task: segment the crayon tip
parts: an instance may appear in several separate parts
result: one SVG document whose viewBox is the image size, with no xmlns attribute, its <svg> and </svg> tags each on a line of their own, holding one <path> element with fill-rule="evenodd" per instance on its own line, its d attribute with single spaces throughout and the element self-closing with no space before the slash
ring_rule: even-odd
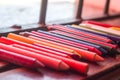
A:
<svg viewBox="0 0 120 80">
<path fill-rule="evenodd" d="M 110 29 L 120 31 L 120 27 L 110 27 Z"/>
<path fill-rule="evenodd" d="M 94 59 L 96 62 L 103 61 L 104 61 L 104 58 L 100 57 L 102 56 L 96 55 Z"/>
<path fill-rule="evenodd" d="M 102 52 L 99 50 L 95 48 L 94 47 L 94 52 L 98 54 L 98 55 L 102 55 Z"/>
<path fill-rule="evenodd" d="M 19 35 L 27 37 L 31 35 L 26 33 L 28 32 L 20 32 Z"/>
<path fill-rule="evenodd" d="M 69 65 L 63 62 L 62 61 L 59 65 L 59 70 L 68 70 L 70 68 Z"/>
<path fill-rule="evenodd" d="M 75 50 L 74 49 L 73 53 L 76 54 L 81 58 L 82 56 Z"/>
<path fill-rule="evenodd" d="M 85 73 L 86 75 L 89 69 L 89 65 L 87 63 L 86 65 L 86 69 Z"/>
<path fill-rule="evenodd" d="M 76 60 L 80 60 L 81 58 L 82 57 L 76 54 L 73 54 L 71 55 L 72 59 Z"/>
<path fill-rule="evenodd" d="M 37 60 L 35 62 L 35 68 L 39 68 L 44 67 L 46 66 L 41 62 Z"/>
</svg>

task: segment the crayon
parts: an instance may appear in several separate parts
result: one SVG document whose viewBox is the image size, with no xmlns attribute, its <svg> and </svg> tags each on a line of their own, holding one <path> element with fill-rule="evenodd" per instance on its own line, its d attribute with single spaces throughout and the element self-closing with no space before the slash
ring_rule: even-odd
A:
<svg viewBox="0 0 120 80">
<path fill-rule="evenodd" d="M 115 47 L 110 49 L 106 49 L 110 52 L 109 53 L 113 54 L 117 53 L 115 54 L 119 54 L 120 53 L 119 48 L 117 46 L 118 46 L 120 46 L 120 38 L 119 37 L 108 34 L 104 33 L 95 32 L 92 30 L 95 30 L 93 29 L 88 27 L 88 28 L 88 29 L 92 29 L 91 33 L 92 31 L 97 34 L 100 35 L 105 36 L 111 39 L 118 45 Z M 83 27 L 87 28 L 87 27 L 88 26 L 82 25 L 80 24 L 81 27 L 80 28 L 82 27 Z M 77 27 L 78 27 L 79 29 L 79 27 L 75 25 Z"/>
<path fill-rule="evenodd" d="M 94 44 L 99 45 L 109 50 L 109 49 L 116 48 L 117 48 L 117 45 L 112 44 L 103 42 L 90 39 L 79 36 L 67 33 L 60 31 L 52 31 L 52 33 L 53 33 L 65 36 L 73 38 L 87 42 Z"/>
<path fill-rule="evenodd" d="M 75 50 L 76 52 L 82 56 L 82 58 L 86 59 L 87 60 L 95 62 L 99 61 L 103 61 L 104 59 L 98 55 L 96 53 L 84 50 L 72 47 L 68 46 L 62 45 L 58 43 L 47 40 L 39 38 L 33 36 L 29 36 L 29 38 L 31 38 L 37 40 L 41 42 L 42 41 L 43 42 L 47 42 L 45 43 L 49 44 L 47 43 L 56 45 L 66 48 L 64 47 L 69 48 Z"/>
<path fill-rule="evenodd" d="M 116 44 L 119 40 L 120 43 L 120 38 L 116 36 L 110 35 L 106 33 L 102 32 L 96 31 L 95 30 L 84 27 L 81 25 L 72 25 L 72 27 L 74 27 L 78 29 L 79 29 L 92 33 L 103 36 L 107 37 L 114 41 Z"/>
<path fill-rule="evenodd" d="M 41 62 L 47 67 L 49 67 L 53 69 L 60 70 L 68 70 L 69 68 L 69 66 L 61 60 L 57 59 L 47 56 L 39 54 L 25 50 L 14 47 L 10 45 L 5 45 L 7 44 L 0 43 L 0 49 L 3 49 L 13 52 L 23 55 L 34 58 Z"/>
<path fill-rule="evenodd" d="M 83 25 L 82 24 L 76 25 L 74 24 L 71 26 L 78 29 L 77 29 L 84 30 L 84 31 L 90 32 L 91 31 L 91 33 L 94 33 L 95 34 L 95 33 L 101 33 L 101 34 L 105 32 L 100 32 L 100 31 L 97 31 L 93 29 L 91 29 Z M 97 36 L 98 34 L 96 34 Z M 94 32 L 96 32 L 94 33 Z M 102 36 L 102 35 L 101 36 Z M 104 37 L 104 36 L 103 37 Z"/>
<path fill-rule="evenodd" d="M 118 31 L 107 28 L 96 25 L 90 24 L 82 24 L 84 23 L 80 24 L 83 25 L 91 29 L 97 30 L 98 31 L 106 33 L 111 35 L 120 36 L 120 32 Z"/>
<path fill-rule="evenodd" d="M 61 56 L 49 55 L 50 54 L 42 51 L 41 51 L 33 49 L 26 47 L 16 44 L 13 44 L 12 46 L 22 49 L 26 50 L 37 53 L 39 54 L 44 53 L 44 55 L 45 55 L 55 58 L 62 60 L 65 62 L 66 62 L 67 65 L 68 61 L 67 62 L 63 60 L 66 60 L 66 58 L 65 58 Z M 85 73 L 87 72 L 86 69 L 85 70 L 82 72 Z M 84 64 L 83 66 L 85 66 L 85 68 L 87 68 L 86 66 L 88 65 Z M 67 59 L 69 60 L 70 60 L 72 59 Z M 82 66 L 82 64 L 80 65 Z M 74 62 L 75 62 L 75 61 L 74 60 Z M 69 64 L 68 63 L 68 65 L 69 65 Z"/>
<path fill-rule="evenodd" d="M 48 29 L 53 29 L 51 28 L 58 30 L 59 30 L 70 33 L 81 36 L 94 39 L 106 42 L 111 42 L 109 40 L 103 37 L 100 37 L 94 34 L 88 34 L 85 32 L 75 31 L 77 30 L 72 29 L 59 25 L 56 25 L 52 26 L 47 26 Z"/>
<path fill-rule="evenodd" d="M 68 52 L 74 53 L 80 56 L 82 55 L 79 54 L 74 50 L 68 48 L 55 45 L 47 43 L 43 41 L 40 41 L 33 39 L 21 36 L 13 33 L 10 33 L 6 36 L 9 38 L 15 39 L 20 41 L 25 42 L 31 44 L 38 43 L 44 45 L 45 45 L 56 48 L 61 49 Z M 62 45 L 62 44 L 61 43 L 61 45 Z"/>
<path fill-rule="evenodd" d="M 13 47 L 15 47 L 26 50 L 37 53 L 44 55 L 53 57 L 56 56 L 54 53 L 49 52 L 41 50 L 38 50 L 24 46 L 17 44 L 12 44 Z M 63 54 L 62 56 L 63 57 L 72 59 L 68 56 L 64 55 Z M 61 56 L 61 55 L 57 55 L 60 56 Z M 40 47 L 39 46 L 39 48 L 40 48 Z"/>
<path fill-rule="evenodd" d="M 32 45 L 38 46 L 36 47 L 40 48 L 38 47 L 43 48 L 50 50 L 58 52 L 62 54 L 65 54 L 76 60 L 80 60 L 81 57 L 76 54 L 65 51 L 55 48 L 50 48 L 52 47 L 46 46 L 44 44 L 44 46 L 40 44 L 35 43 Z M 39 50 L 39 49 L 38 48 L 38 50 Z"/>
<path fill-rule="evenodd" d="M 66 27 L 74 29 L 78 31 L 82 31 L 87 33 L 90 34 L 94 34 L 101 37 L 103 37 L 107 39 L 108 39 L 109 43 L 114 43 L 112 40 L 105 36 L 97 34 L 94 33 L 94 31 L 92 32 L 91 30 L 78 26 L 80 25 L 76 25 L 72 24 L 74 25 L 66 25 Z M 104 41 L 103 40 L 103 42 L 104 42 Z M 108 43 L 108 42 L 107 41 L 107 43 Z"/>
<path fill-rule="evenodd" d="M 76 47 L 81 49 L 88 50 L 88 48 L 80 46 L 78 46 L 74 44 L 67 42 L 66 41 L 61 39 L 60 41 L 60 39 L 56 39 L 56 37 L 49 38 L 49 35 L 44 36 L 46 35 L 42 36 L 38 35 L 31 32 L 32 33 L 26 32 L 22 32 L 19 34 L 27 37 L 30 36 L 34 36 L 39 37 L 43 39 L 46 39 L 52 41 L 59 42 L 57 43 L 62 43 L 69 46 Z M 46 38 L 46 36 L 47 36 L 47 37 Z"/>
<path fill-rule="evenodd" d="M 85 75 L 88 71 L 89 67 L 87 63 L 82 63 L 84 62 L 77 61 L 70 59 L 59 56 L 54 56 L 56 57 L 51 59 L 54 59 L 52 61 L 49 59 L 50 57 L 47 59 L 48 58 L 44 59 L 43 58 L 44 57 L 40 57 L 40 54 L 35 53 L 21 49 L 11 46 L 3 44 L 0 43 L 0 48 L 15 52 L 19 54 L 21 54 L 26 55 L 27 53 L 27 57 L 28 56 L 32 55 L 32 58 L 34 54 L 35 55 L 37 56 L 35 58 L 39 60 L 42 58 L 44 63 L 44 65 L 46 61 L 47 63 L 49 60 L 49 65 L 54 67 L 54 68 L 58 70 L 59 69 L 64 70 L 68 70 L 69 68 L 70 65 L 70 68 L 76 71 L 81 73 L 85 73 Z M 55 62 L 51 62 L 54 60 L 57 60 Z M 61 62 L 61 60 L 65 62 L 65 63 Z M 57 64 L 58 62 L 59 64 L 60 65 Z M 66 62 L 68 64 L 65 64 Z M 47 64 L 46 66 L 48 66 Z"/>
<path fill-rule="evenodd" d="M 39 44 L 47 45 L 47 46 L 54 47 L 54 48 L 58 48 L 63 50 L 66 50 L 67 49 L 68 50 L 68 49 L 71 50 L 72 52 L 81 56 L 81 54 L 83 58 L 89 60 L 89 61 L 94 61 L 95 63 L 96 61 L 103 61 L 104 59 L 101 57 L 100 56 L 93 52 L 87 51 L 86 50 L 78 49 L 69 46 L 63 45 L 62 44 L 55 43 L 56 42 L 48 41 L 48 40 L 45 40 L 44 39 L 42 40 L 42 39 L 33 36 L 29 36 L 29 38 L 18 35 L 11 33 L 8 34 L 8 36 L 6 37 L 12 38 L 18 40 L 31 44 L 35 43 L 35 42 Z M 64 46 L 64 47 L 62 47 L 57 45 L 61 45 Z M 65 47 L 69 47 L 69 48 L 65 48 Z M 71 49 L 69 49 L 69 48 L 71 48 Z M 73 50 L 72 50 L 73 49 Z"/>
<path fill-rule="evenodd" d="M 115 30 L 120 31 L 120 26 L 119 28 L 117 27 L 111 27 L 109 28 Z"/>
<path fill-rule="evenodd" d="M 68 43 L 73 45 L 73 44 L 79 48 L 79 46 L 81 46 L 87 48 L 88 48 L 88 50 L 96 53 L 100 55 L 103 53 L 101 52 L 98 50 L 97 50 L 93 47 L 92 47 L 85 45 L 81 44 L 71 41 L 57 37 L 52 36 L 41 33 L 35 31 L 31 31 L 31 33 L 35 34 L 41 37 L 41 36 L 45 36 L 45 37 L 53 40 L 57 42 L 57 41 L 63 43 Z"/>
<path fill-rule="evenodd" d="M 107 51 L 100 46 L 86 42 L 82 41 L 72 38 L 67 37 L 60 35 L 47 32 L 39 30 L 37 31 L 40 33 L 41 33 L 53 36 L 63 39 L 64 39 L 74 42 L 85 45 L 89 46 L 94 47 L 97 52 L 99 50 L 104 54 L 104 55 L 108 53 Z M 97 49 L 98 49 L 98 50 L 97 50 Z"/>
<path fill-rule="evenodd" d="M 95 21 L 82 21 L 82 23 L 87 23 L 96 25 L 109 28 L 115 26 L 113 27 L 118 27 L 120 26 L 116 26 L 104 23 Z"/>
<path fill-rule="evenodd" d="M 26 46 L 26 47 L 33 48 L 33 49 L 41 50 L 46 52 L 53 53 L 54 52 L 54 54 L 56 54 L 56 55 L 60 55 L 60 56 L 69 57 L 70 56 L 72 58 L 76 60 L 80 60 L 80 57 L 76 54 L 64 51 L 58 49 L 53 48 L 47 46 L 39 44 L 39 47 L 35 46 L 35 45 L 38 45 L 38 44 L 33 44 L 32 46 L 31 44 L 27 44 L 28 43 L 21 42 L 17 40 L 11 39 L 11 38 L 2 37 L 0 38 L 0 43 L 8 44 L 8 45 L 12 45 L 12 44 L 19 44 L 19 45 Z M 54 51 L 55 51 L 55 52 Z M 64 55 L 65 54 L 65 55 Z M 67 55 L 67 56 L 66 55 Z"/>
<path fill-rule="evenodd" d="M 74 60 L 67 58 L 62 58 L 62 56 L 55 56 L 57 57 L 54 57 L 62 60 L 67 64 L 71 67 L 69 68 L 71 68 L 76 71 L 79 72 L 87 74 L 86 73 L 88 72 L 88 67 L 89 69 L 88 64 L 81 64 L 81 62 L 79 61 Z M 40 44 L 35 44 L 33 45 L 40 46 L 41 48 Z M 75 55 L 74 57 L 76 57 Z M 83 69 L 82 67 L 83 65 Z M 52 49 L 52 48 L 51 47 L 51 49 Z M 63 51 L 62 50 L 62 52 L 63 52 Z M 84 67 L 85 67 L 85 68 L 84 69 Z"/>
<path fill-rule="evenodd" d="M 28 68 L 33 69 L 45 67 L 45 65 L 36 59 L 31 57 L 25 56 L 20 54 L 14 53 L 16 52 L 12 52 L 2 49 L 0 49 L 0 59 L 14 64 Z"/>
</svg>

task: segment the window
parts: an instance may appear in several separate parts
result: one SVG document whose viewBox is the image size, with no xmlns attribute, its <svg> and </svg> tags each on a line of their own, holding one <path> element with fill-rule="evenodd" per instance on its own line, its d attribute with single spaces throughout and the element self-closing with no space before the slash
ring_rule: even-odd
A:
<svg viewBox="0 0 120 80">
<path fill-rule="evenodd" d="M 75 16 L 74 17 L 75 7 L 75 0 L 48 0 L 47 13 L 46 18 L 46 22 L 52 22 L 56 21 L 63 20 L 73 19 Z"/>
<path fill-rule="evenodd" d="M 0 19 L 1 17 L 0 22 L 0 27 L 7 27 L 11 26 L 15 24 L 23 24 L 21 25 L 26 24 L 37 23 L 39 19 L 39 13 L 41 0 L 0 0 Z"/>
<path fill-rule="evenodd" d="M 100 4 L 95 4 L 98 3 L 98 0 L 0 0 L 0 20 L 0 27 L 7 27 L 11 26 L 15 24 L 19 24 L 23 25 L 25 24 L 40 23 L 46 24 L 50 23 L 55 24 L 56 22 L 67 23 L 78 23 L 82 20 L 89 19 L 96 19 L 96 20 L 101 19 L 105 19 L 112 17 L 116 17 L 120 16 L 120 12 L 119 5 L 117 2 L 120 2 L 117 0 L 100 0 L 99 3 Z M 106 1 L 107 1 L 109 5 L 106 4 Z M 106 7 L 105 9 L 103 8 Z M 108 14 L 109 11 L 109 16 Z M 115 14 L 118 13 L 117 15 Z M 109 6 L 110 4 L 110 8 Z M 108 6 L 105 6 L 106 5 Z M 97 16 L 97 19 L 96 18 Z M 67 21 L 69 22 L 66 22 Z"/>
</svg>

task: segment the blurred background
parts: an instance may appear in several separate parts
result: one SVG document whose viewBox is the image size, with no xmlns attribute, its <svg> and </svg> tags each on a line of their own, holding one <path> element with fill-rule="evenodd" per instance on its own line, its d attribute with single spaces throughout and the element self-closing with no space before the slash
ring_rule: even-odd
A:
<svg viewBox="0 0 120 80">
<path fill-rule="evenodd" d="M 37 23 L 39 21 L 40 9 L 41 4 L 41 0 L 0 0 L 0 27 L 7 27 L 11 26 L 15 24 L 19 24 L 23 25 L 24 24 L 28 24 Z M 51 22 L 62 20 L 73 19 L 75 18 L 76 6 L 78 0 L 48 0 L 47 12 L 46 17 L 46 23 Z M 104 8 L 105 2 L 107 0 L 84 0 L 84 3 L 82 15 L 83 20 L 85 18 L 89 18 L 99 16 L 101 16 L 103 13 L 102 9 Z M 120 0 L 111 0 L 109 12 L 110 14 L 119 13 L 120 13 L 120 8 L 119 6 Z M 120 20 L 112 20 L 116 22 L 120 21 Z"/>
</svg>

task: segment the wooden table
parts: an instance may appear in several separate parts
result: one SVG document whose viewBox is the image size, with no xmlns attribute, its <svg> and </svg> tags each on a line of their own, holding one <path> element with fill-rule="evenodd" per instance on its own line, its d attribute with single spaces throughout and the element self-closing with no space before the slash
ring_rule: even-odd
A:
<svg viewBox="0 0 120 80">
<path fill-rule="evenodd" d="M 63 72 L 57 71 L 50 69 L 41 69 L 37 71 L 30 70 L 23 68 L 19 67 L 19 68 L 13 68 L 8 70 L 8 65 L 4 65 L 4 64 L 2 61 L 0 64 L 1 65 L 5 66 L 3 67 L 7 66 L 6 70 L 7 68 L 7 72 L 4 68 L 5 71 L 2 71 L 0 74 L 0 80 L 107 80 L 105 79 L 110 80 L 119 79 L 120 77 L 119 78 L 120 74 L 120 58 L 119 56 L 116 58 L 106 57 L 104 62 L 94 63 L 92 63 L 88 62 L 90 66 L 90 68 L 87 75 L 80 74 L 73 71 L 69 71 Z M 1 67 L 0 69 L 1 71 L 1 69 L 3 70 Z M 14 65 L 12 66 L 14 67 Z"/>
</svg>

